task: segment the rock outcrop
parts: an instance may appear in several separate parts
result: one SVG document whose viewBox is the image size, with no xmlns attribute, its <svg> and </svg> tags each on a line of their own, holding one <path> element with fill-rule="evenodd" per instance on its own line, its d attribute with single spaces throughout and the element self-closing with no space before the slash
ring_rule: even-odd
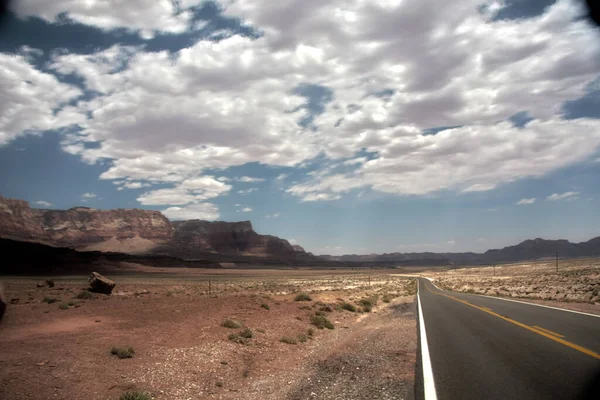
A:
<svg viewBox="0 0 600 400">
<path fill-rule="evenodd" d="M 173 229 L 168 219 L 158 211 L 131 209 L 99 210 L 85 207 L 79 207 L 66 210 L 52 210 L 32 209 L 26 201 L 10 199 L 0 196 L 0 237 L 21 240 L 35 241 L 56 246 L 66 247 L 82 250 L 122 251 L 131 253 L 146 252 L 154 247 L 171 239 Z"/>
<path fill-rule="evenodd" d="M 126 209 L 101 210 L 84 207 L 78 207 L 67 210 L 50 210 L 32 209 L 26 201 L 8 199 L 0 196 L 0 238 L 39 242 L 48 245 L 86 251 L 121 252 L 119 253 L 158 255 L 197 260 L 203 259 L 215 262 L 244 262 L 243 257 L 252 257 L 247 263 L 260 262 L 261 258 L 270 262 L 286 264 L 319 260 L 311 254 L 296 250 L 287 240 L 268 235 L 261 235 L 254 231 L 250 221 L 234 222 L 192 220 L 171 222 L 158 211 Z M 229 257 L 216 257 L 214 255 L 224 255 Z"/>
<path fill-rule="evenodd" d="M 34 211 L 29 207 L 29 203 L 25 201 L 7 198 L 0 196 L 0 235 L 3 237 L 24 240 L 44 239 L 44 231 L 34 215 Z"/>
<path fill-rule="evenodd" d="M 113 289 L 115 286 L 115 282 L 107 278 L 96 272 L 92 272 L 89 279 L 90 291 L 98 293 L 111 294 Z"/>
<path fill-rule="evenodd" d="M 174 232 L 173 237 L 169 244 L 170 247 L 180 252 L 188 252 L 192 251 L 203 252 L 211 252 L 225 254 L 264 256 L 295 257 L 295 251 L 287 240 L 268 235 L 260 235 L 254 231 L 250 221 L 232 222 L 225 222 L 219 221 L 213 222 L 198 220 L 183 221 L 173 222 Z"/>
<path fill-rule="evenodd" d="M 85 207 L 79 207 L 66 210 L 34 210 L 35 219 L 39 222 L 48 241 L 59 246 L 90 250 L 124 251 L 129 244 L 130 250 L 125 252 L 143 252 L 152 248 L 154 244 L 162 243 L 170 240 L 173 230 L 169 220 L 157 211 L 134 209 L 99 210 Z M 108 241 L 113 241 L 112 247 L 107 249 L 95 245 L 104 243 Z"/>
<path fill-rule="evenodd" d="M 298 245 L 292 245 L 293 249 L 297 252 L 306 252 L 304 248 Z"/>
</svg>

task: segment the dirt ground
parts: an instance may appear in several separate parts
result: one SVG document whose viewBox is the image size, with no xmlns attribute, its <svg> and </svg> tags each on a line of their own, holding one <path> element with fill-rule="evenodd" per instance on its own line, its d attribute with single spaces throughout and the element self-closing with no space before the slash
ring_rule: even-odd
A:
<svg viewBox="0 0 600 400">
<path fill-rule="evenodd" d="M 559 267 L 557 273 L 555 261 L 551 261 L 482 267 L 476 268 L 463 268 L 441 272 L 437 271 L 425 273 L 422 275 L 432 278 L 438 286 L 447 290 L 518 299 L 539 304 L 563 308 L 600 315 L 600 259 L 581 259 L 579 260 L 559 260 Z"/>
<path fill-rule="evenodd" d="M 0 325 L 0 397 L 7 400 L 36 399 L 119 399 L 125 392 L 144 391 L 159 399 L 403 399 L 412 397 L 416 351 L 416 327 L 413 302 L 415 286 L 412 280 L 383 272 L 331 271 L 204 271 L 200 272 L 150 273 L 136 272 L 111 277 L 118 283 L 112 295 L 93 294 L 90 299 L 78 299 L 77 295 L 87 286 L 85 277 L 54 277 L 55 287 L 35 287 L 40 278 L 1 278 L 9 307 Z M 134 348 L 134 357 L 121 359 L 109 353 L 113 346 Z M 332 322 L 334 329 L 319 329 L 310 323 L 317 313 Z M 375 305 L 371 312 L 353 312 L 340 308 L 345 302 L 361 310 L 368 307 L 366 300 Z M 221 326 L 226 319 L 238 321 L 243 325 L 233 329 Z M 310 294 L 311 301 L 293 301 L 299 292 Z M 252 338 L 239 337 L 249 327 Z"/>
</svg>

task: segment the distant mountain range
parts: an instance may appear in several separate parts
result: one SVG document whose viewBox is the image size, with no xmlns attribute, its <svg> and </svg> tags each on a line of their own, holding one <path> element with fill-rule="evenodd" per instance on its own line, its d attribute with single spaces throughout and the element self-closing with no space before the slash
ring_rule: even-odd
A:
<svg viewBox="0 0 600 400">
<path fill-rule="evenodd" d="M 53 256 L 58 266 L 64 259 L 73 265 L 79 265 L 87 261 L 106 259 L 160 266 L 174 266 L 182 263 L 188 266 L 260 266 L 325 266 L 329 267 L 470 265 L 500 263 L 554 257 L 557 251 L 560 257 L 581 257 L 600 256 L 600 237 L 581 243 L 572 243 L 566 240 L 551 240 L 537 239 L 525 241 L 517 245 L 480 253 L 398 253 L 336 256 L 324 255 L 318 257 L 306 251 L 299 245 L 292 245 L 284 239 L 255 232 L 250 221 L 233 222 L 192 220 L 171 222 L 158 211 L 135 209 L 100 210 L 84 207 L 77 207 L 66 210 L 48 210 L 31 208 L 26 201 L 0 197 L 0 237 L 4 256 L 11 254 L 15 256 L 14 268 L 19 269 L 19 263 L 27 259 L 31 267 L 43 259 L 30 255 L 18 256 L 29 251 Z M 28 246 L 26 242 L 34 242 L 41 246 Z M 46 249 L 40 245 L 56 249 Z"/>
<path fill-rule="evenodd" d="M 323 255 L 318 256 L 327 261 L 375 264 L 420 265 L 465 265 L 488 264 L 540 259 L 544 258 L 555 257 L 556 253 L 562 258 L 568 258 L 600 256 L 600 236 L 581 243 L 572 243 L 567 240 L 547 240 L 539 238 L 525 241 L 513 246 L 505 247 L 501 249 L 492 249 L 482 253 L 467 252 L 463 253 L 435 253 L 431 252 L 415 253 L 392 253 L 361 255 L 343 255 L 339 256 Z"/>
</svg>

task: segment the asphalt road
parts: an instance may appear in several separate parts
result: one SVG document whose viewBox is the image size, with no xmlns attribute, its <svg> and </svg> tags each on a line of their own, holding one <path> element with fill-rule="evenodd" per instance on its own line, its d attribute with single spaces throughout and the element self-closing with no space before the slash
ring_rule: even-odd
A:
<svg viewBox="0 0 600 400">
<path fill-rule="evenodd" d="M 419 325 L 424 322 L 425 340 L 421 329 L 419 337 L 420 344 L 417 371 L 416 398 L 448 400 L 491 399 L 600 399 L 600 318 L 576 313 L 470 294 L 462 294 L 439 290 L 428 280 L 419 277 Z"/>
</svg>

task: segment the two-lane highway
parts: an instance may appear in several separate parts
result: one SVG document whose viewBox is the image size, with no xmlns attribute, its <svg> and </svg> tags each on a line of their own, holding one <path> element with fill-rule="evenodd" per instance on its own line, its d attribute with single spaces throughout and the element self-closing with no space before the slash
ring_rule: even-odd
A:
<svg viewBox="0 0 600 400">
<path fill-rule="evenodd" d="M 448 400 L 459 399 L 600 399 L 598 392 L 591 393 L 594 382 L 600 372 L 600 317 L 482 296 L 457 293 L 439 290 L 427 279 L 419 278 L 420 369 L 420 388 L 417 388 L 417 398 Z"/>
</svg>

